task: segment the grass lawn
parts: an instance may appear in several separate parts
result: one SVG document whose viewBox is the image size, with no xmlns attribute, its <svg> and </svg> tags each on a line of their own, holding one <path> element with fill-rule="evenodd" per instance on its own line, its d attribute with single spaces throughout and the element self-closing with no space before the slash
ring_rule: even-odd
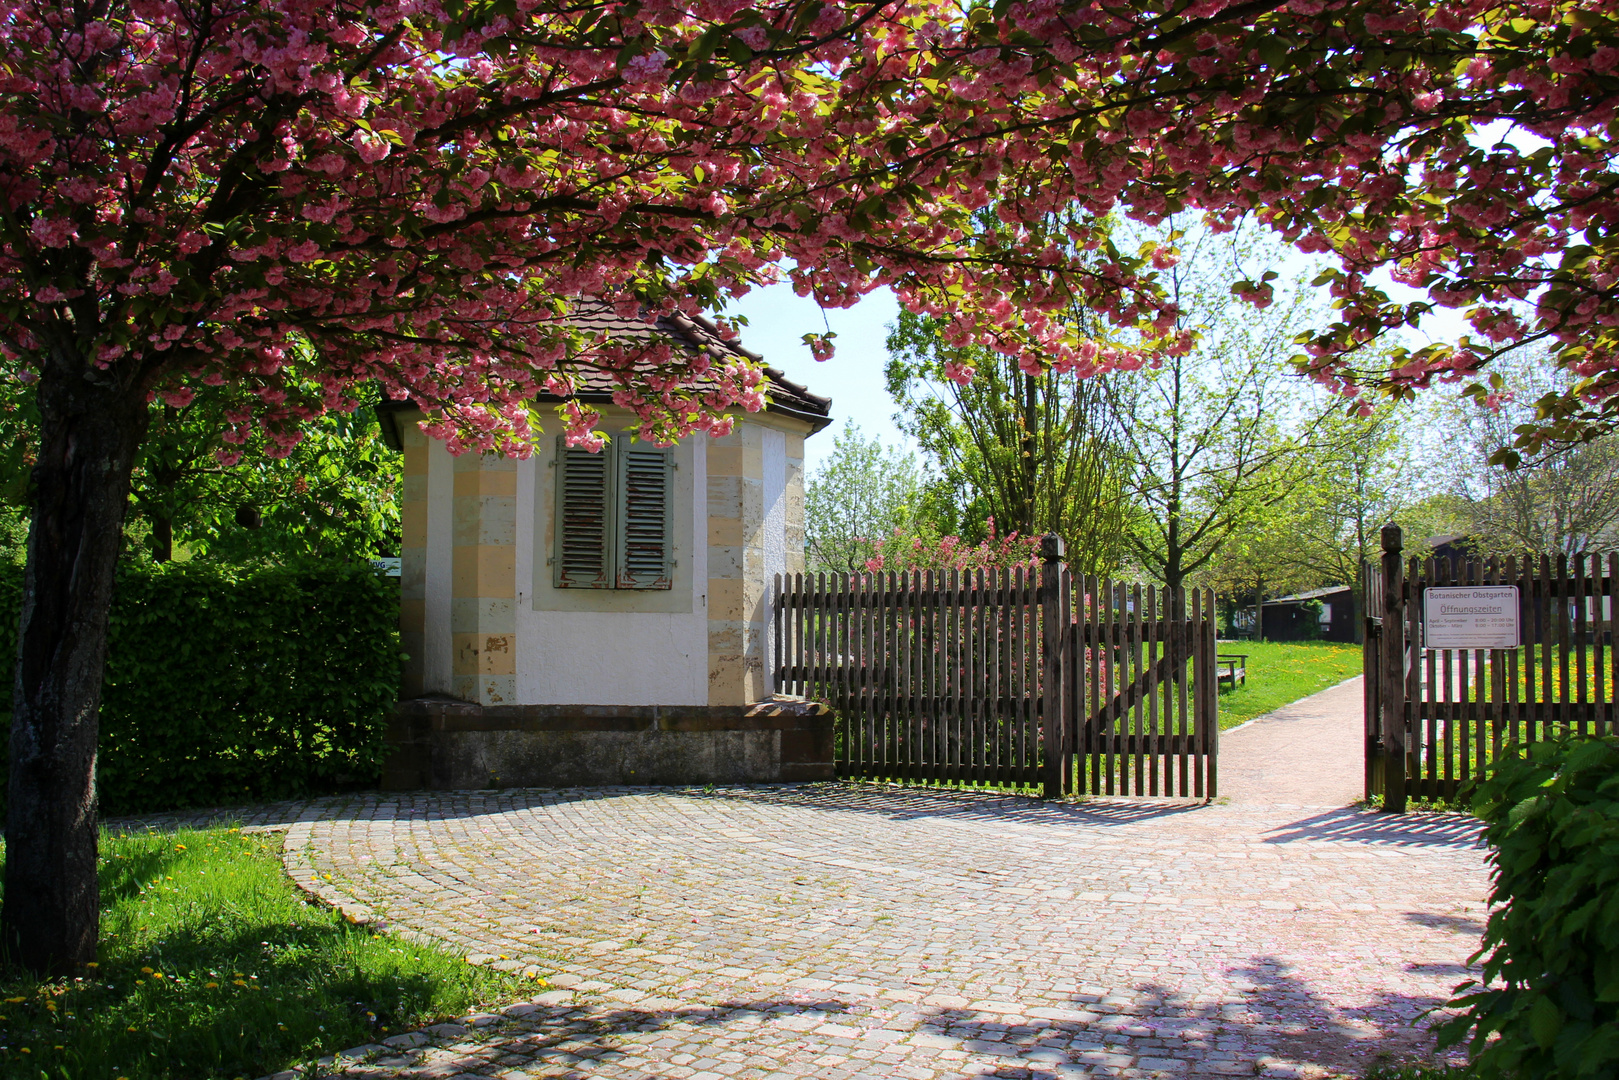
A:
<svg viewBox="0 0 1619 1080">
<path fill-rule="evenodd" d="M 1360 645 L 1319 642 L 1276 643 L 1244 641 L 1224 644 L 1218 648 L 1221 653 L 1248 654 L 1246 683 L 1233 689 L 1221 688 L 1219 710 L 1220 727 L 1224 730 L 1338 683 L 1362 671 L 1362 651 Z"/>
<path fill-rule="evenodd" d="M 277 837 L 221 828 L 165 834 L 103 835 L 100 879 L 103 908 L 98 964 L 86 978 L 43 983 L 9 974 L 0 979 L 0 1076 L 44 1080 L 90 1080 L 257 1077 L 439 1019 L 533 995 L 537 982 L 471 965 L 443 950 L 406 942 L 350 925 L 334 912 L 306 900 L 283 876 Z"/>
</svg>

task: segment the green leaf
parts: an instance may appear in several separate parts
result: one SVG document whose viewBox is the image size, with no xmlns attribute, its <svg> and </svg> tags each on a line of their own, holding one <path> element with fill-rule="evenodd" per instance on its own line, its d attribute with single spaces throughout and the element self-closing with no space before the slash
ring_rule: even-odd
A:
<svg viewBox="0 0 1619 1080">
<path fill-rule="evenodd" d="M 1541 996 L 1531 1009 L 1530 1026 L 1535 1040 L 1541 1048 L 1550 1048 L 1555 1042 L 1563 1027 L 1564 1019 L 1563 1013 L 1549 997 Z"/>
</svg>

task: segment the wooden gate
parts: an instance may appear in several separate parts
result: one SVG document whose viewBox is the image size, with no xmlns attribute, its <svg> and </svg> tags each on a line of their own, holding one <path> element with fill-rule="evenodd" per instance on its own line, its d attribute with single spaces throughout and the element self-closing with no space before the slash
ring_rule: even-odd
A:
<svg viewBox="0 0 1619 1080">
<path fill-rule="evenodd" d="M 1615 689 L 1619 684 L 1619 655 L 1614 648 L 1613 582 L 1619 577 L 1619 554 L 1475 559 L 1403 559 L 1401 529 L 1391 525 L 1382 530 L 1382 564 L 1362 568 L 1367 611 L 1364 659 L 1366 796 L 1383 795 L 1386 810 L 1403 811 L 1408 798 L 1455 798 L 1508 745 L 1545 740 L 1567 732 L 1603 734 L 1615 732 Z M 1518 646 L 1491 648 L 1429 647 L 1430 629 L 1424 622 L 1424 595 L 1430 588 L 1457 586 L 1516 586 Z"/>
<path fill-rule="evenodd" d="M 1074 576 L 1061 561 L 1061 541 L 1046 537 L 1041 569 L 777 576 L 774 602 L 774 685 L 777 691 L 827 701 L 839 717 L 837 764 L 842 778 L 1041 790 L 1047 798 L 1075 794 L 1215 796 L 1218 735 L 1213 601 L 1206 591 L 1171 590 Z"/>
</svg>

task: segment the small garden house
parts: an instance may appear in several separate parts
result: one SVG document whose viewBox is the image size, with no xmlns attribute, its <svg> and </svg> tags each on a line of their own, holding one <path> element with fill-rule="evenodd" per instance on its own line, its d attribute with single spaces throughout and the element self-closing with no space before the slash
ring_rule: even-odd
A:
<svg viewBox="0 0 1619 1080">
<path fill-rule="evenodd" d="M 1262 605 L 1261 629 L 1263 638 L 1268 641 L 1322 640 L 1347 643 L 1357 641 L 1357 622 L 1353 591 L 1347 586 L 1333 586 L 1264 601 Z"/>
<path fill-rule="evenodd" d="M 420 415 L 404 402 L 389 411 L 385 423 L 404 453 L 401 579 L 401 647 L 407 658 L 384 784 L 396 788 L 768 781 L 817 778 L 831 773 L 830 727 L 820 707 L 772 698 L 769 671 L 769 604 L 775 576 L 804 569 L 804 440 L 828 425 L 830 403 L 767 367 L 768 407 L 756 413 L 738 412 L 734 431 L 720 439 L 699 433 L 668 449 L 618 436 L 599 454 L 563 446 L 558 421 L 530 460 L 472 454 L 455 457 L 417 426 Z M 708 351 L 721 360 L 747 354 L 704 320 L 669 315 L 652 324 L 618 317 L 603 305 L 579 320 L 614 337 L 661 335 L 677 348 Z M 611 405 L 612 382 L 599 375 L 579 396 L 605 408 L 604 428 L 615 437 L 634 429 L 634 414 Z"/>
</svg>

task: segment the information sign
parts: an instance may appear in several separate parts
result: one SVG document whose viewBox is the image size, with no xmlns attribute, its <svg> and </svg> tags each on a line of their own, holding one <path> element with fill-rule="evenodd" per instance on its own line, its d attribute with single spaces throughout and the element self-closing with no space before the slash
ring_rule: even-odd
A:
<svg viewBox="0 0 1619 1080">
<path fill-rule="evenodd" d="M 1516 648 L 1521 644 L 1519 590 L 1517 586 L 1463 586 L 1459 587 L 1428 587 L 1424 594 L 1424 646 L 1431 649 L 1481 649 Z"/>
</svg>

